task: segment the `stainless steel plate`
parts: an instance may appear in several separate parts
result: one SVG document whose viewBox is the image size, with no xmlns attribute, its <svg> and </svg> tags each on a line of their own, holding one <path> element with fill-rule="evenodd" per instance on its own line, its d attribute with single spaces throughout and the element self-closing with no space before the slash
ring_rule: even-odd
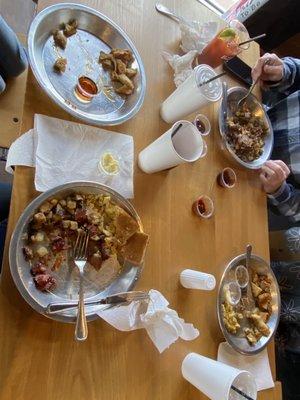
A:
<svg viewBox="0 0 300 400">
<path fill-rule="evenodd" d="M 279 322 L 280 310 L 280 294 L 276 278 L 272 270 L 266 261 L 256 255 L 252 255 L 250 263 L 251 267 L 262 274 L 268 274 L 272 279 L 271 291 L 272 299 L 272 308 L 273 312 L 267 324 L 269 326 L 271 333 L 268 337 L 262 337 L 256 344 L 251 346 L 245 337 L 239 337 L 239 334 L 235 335 L 228 332 L 223 322 L 222 311 L 221 306 L 224 301 L 223 288 L 226 283 L 235 280 L 235 276 L 234 272 L 236 267 L 241 264 L 245 265 L 246 254 L 242 254 L 233 259 L 226 268 L 220 282 L 218 294 L 217 307 L 217 311 L 219 323 L 224 336 L 228 343 L 237 351 L 242 354 L 251 355 L 258 353 L 264 349 L 275 333 Z"/>
<path fill-rule="evenodd" d="M 29 263 L 25 261 L 22 250 L 25 243 L 24 239 L 24 235 L 27 231 L 28 225 L 33 215 L 42 203 L 43 203 L 49 198 L 61 198 L 75 192 L 103 194 L 109 194 L 114 202 L 120 206 L 133 216 L 139 224 L 141 232 L 143 229 L 142 224 L 137 213 L 131 204 L 119 194 L 107 186 L 92 182 L 72 182 L 52 189 L 40 195 L 29 204 L 22 214 L 16 226 L 11 239 L 9 255 L 11 273 L 14 281 L 20 293 L 30 306 L 38 312 L 45 315 L 45 310 L 48 304 L 52 302 L 67 302 L 78 299 L 78 277 L 67 280 L 61 288 L 50 293 L 44 293 L 36 289 L 35 285 L 31 276 Z M 141 273 L 143 265 L 137 266 L 127 263 L 122 266 L 121 271 L 115 279 L 103 285 L 103 276 L 101 276 L 101 268 L 98 273 L 91 271 L 91 277 L 96 279 L 89 279 L 86 291 L 86 298 L 97 300 L 105 297 L 111 294 L 128 291 L 133 288 Z M 65 322 L 75 322 L 76 310 L 67 310 L 51 316 L 51 318 Z M 86 313 L 88 320 L 93 320 L 98 316 L 95 312 L 106 306 L 90 306 L 86 308 Z"/>
<path fill-rule="evenodd" d="M 33 21 L 30 27 L 28 38 L 29 61 L 34 74 L 40 85 L 51 98 L 60 106 L 72 115 L 92 124 L 101 125 L 115 125 L 120 124 L 133 117 L 139 110 L 143 102 L 145 94 L 146 82 L 144 67 L 140 56 L 133 43 L 123 30 L 107 17 L 96 11 L 83 5 L 68 3 L 63 3 L 48 7 L 40 12 Z M 135 89 L 133 94 L 127 97 L 122 97 L 116 94 L 111 95 L 102 87 L 110 83 L 109 75 L 98 62 L 100 51 L 109 52 L 111 48 L 117 48 L 130 49 L 133 53 L 135 60 L 132 66 L 139 71 L 134 78 Z M 98 83 L 100 90 L 98 95 L 88 104 L 81 103 L 75 96 L 74 91 L 78 78 L 83 75 L 88 76 Z M 76 19 L 78 23 L 78 29 L 76 34 L 68 38 L 66 49 L 62 50 L 55 47 L 51 32 L 71 19 Z M 53 64 L 58 56 L 66 57 L 68 61 L 66 72 L 62 74 L 58 74 L 53 71 Z"/>
<path fill-rule="evenodd" d="M 263 153 L 259 158 L 251 162 L 246 162 L 240 159 L 235 153 L 230 146 L 227 141 L 225 131 L 224 108 L 223 102 L 221 102 L 219 113 L 219 129 L 224 149 L 229 158 L 234 160 L 238 164 L 249 169 L 257 169 L 261 168 L 264 163 L 270 158 L 272 152 L 273 146 L 273 131 L 271 123 L 267 114 L 264 109 L 262 105 L 252 93 L 247 99 L 247 103 L 252 111 L 261 113 L 263 119 L 265 123 L 269 128 L 269 132 L 265 138 L 265 143 Z M 239 100 L 247 93 L 247 89 L 240 87 L 234 87 L 228 90 L 228 108 L 227 112 L 229 118 L 232 113 L 231 111 Z"/>
</svg>

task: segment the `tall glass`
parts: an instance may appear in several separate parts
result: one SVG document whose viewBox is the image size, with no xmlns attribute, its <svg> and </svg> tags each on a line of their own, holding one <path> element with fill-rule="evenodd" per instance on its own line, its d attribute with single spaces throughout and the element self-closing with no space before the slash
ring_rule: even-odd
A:
<svg viewBox="0 0 300 400">
<path fill-rule="evenodd" d="M 229 26 L 221 30 L 215 37 L 211 42 L 209 42 L 198 57 L 198 64 L 207 64 L 214 68 L 222 64 L 223 61 L 226 61 L 238 55 L 242 50 L 247 50 L 251 44 L 248 43 L 244 45 L 239 45 L 239 43 L 243 42 L 249 39 L 249 35 L 247 29 L 242 23 L 237 20 L 233 20 L 229 22 Z"/>
<path fill-rule="evenodd" d="M 160 114 L 164 121 L 170 123 L 177 121 L 211 103 L 219 100 L 222 94 L 221 81 L 219 78 L 205 85 L 201 86 L 200 85 L 217 75 L 213 69 L 207 65 L 199 65 L 194 69 L 192 73 L 161 105 Z"/>
</svg>

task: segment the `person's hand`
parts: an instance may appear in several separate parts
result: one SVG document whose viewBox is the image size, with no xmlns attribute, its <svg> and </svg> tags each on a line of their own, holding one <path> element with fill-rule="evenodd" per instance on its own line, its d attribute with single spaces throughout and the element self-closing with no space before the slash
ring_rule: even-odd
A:
<svg viewBox="0 0 300 400">
<path fill-rule="evenodd" d="M 260 177 L 263 187 L 264 191 L 269 194 L 275 193 L 281 186 L 289 175 L 290 171 L 287 165 L 283 161 L 279 160 L 270 160 L 265 163 L 261 169 Z"/>
<path fill-rule="evenodd" d="M 283 62 L 276 54 L 271 54 L 267 53 L 258 60 L 253 68 L 251 74 L 254 82 L 258 77 L 262 83 L 265 81 L 280 82 L 278 81 L 282 80 L 284 71 Z M 265 63 L 268 61 L 268 64 Z"/>
</svg>

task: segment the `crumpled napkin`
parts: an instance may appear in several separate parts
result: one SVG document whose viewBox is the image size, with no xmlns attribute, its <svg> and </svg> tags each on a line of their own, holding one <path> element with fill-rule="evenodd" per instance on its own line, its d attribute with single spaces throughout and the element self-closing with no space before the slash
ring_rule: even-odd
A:
<svg viewBox="0 0 300 400">
<path fill-rule="evenodd" d="M 193 61 L 198 53 L 197 50 L 193 50 L 191 51 L 190 51 L 186 54 L 182 56 L 176 55 L 178 54 L 173 55 L 167 52 L 162 52 L 162 55 L 164 59 L 168 62 L 174 71 L 174 82 L 176 86 L 177 87 L 185 81 L 192 72 L 193 70 L 192 65 Z"/>
<path fill-rule="evenodd" d="M 169 303 L 159 291 L 153 289 L 149 291 L 150 299 L 147 301 L 137 302 L 133 302 L 127 305 L 99 311 L 96 313 L 104 320 L 117 329 L 123 331 L 128 331 L 145 328 L 150 338 L 160 353 L 161 353 L 177 340 L 179 337 L 185 340 L 192 340 L 199 336 L 199 331 L 191 324 L 186 322 L 178 316 L 177 312 L 168 307 Z"/>
<path fill-rule="evenodd" d="M 207 22 L 203 24 L 199 22 L 195 21 L 191 21 L 190 25 L 185 23 L 180 23 L 181 39 L 181 43 L 180 48 L 186 53 L 192 50 L 196 50 L 199 53 L 201 53 L 203 49 L 212 39 L 216 35 L 218 26 L 217 22 Z"/>
<path fill-rule="evenodd" d="M 174 82 L 177 88 L 189 77 L 193 70 L 192 64 L 195 59 L 196 55 L 200 53 L 209 41 L 214 37 L 217 32 L 217 22 L 209 22 L 202 24 L 196 21 L 192 21 L 189 23 L 180 22 L 181 40 L 180 48 L 186 53 L 182 56 L 175 54 L 173 55 L 167 52 L 162 52 L 163 57 L 170 65 L 174 71 Z"/>
<path fill-rule="evenodd" d="M 258 391 L 263 390 L 274 387 L 274 384 L 271 372 L 267 350 L 266 348 L 258 354 L 249 356 L 245 356 L 235 351 L 227 342 L 224 342 L 219 344 L 217 360 L 231 366 L 241 370 L 245 370 L 250 372 L 254 376 L 256 383 Z"/>
<path fill-rule="evenodd" d="M 34 123 L 34 128 L 21 136 L 10 147 L 7 159 L 6 172 L 13 173 L 12 166 L 21 165 L 35 167 L 35 189 L 42 192 L 62 184 L 72 181 L 92 181 L 101 183 L 111 187 L 127 198 L 133 198 L 133 157 L 134 149 L 133 138 L 129 135 L 117 133 L 98 128 L 37 114 L 35 114 Z M 97 167 L 104 152 L 111 152 L 119 158 L 120 172 L 116 175 L 107 175 Z"/>
</svg>

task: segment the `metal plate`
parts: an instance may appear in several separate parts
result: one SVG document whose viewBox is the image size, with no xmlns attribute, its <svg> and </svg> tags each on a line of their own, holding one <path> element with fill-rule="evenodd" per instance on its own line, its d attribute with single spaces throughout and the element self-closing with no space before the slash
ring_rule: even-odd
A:
<svg viewBox="0 0 300 400">
<path fill-rule="evenodd" d="M 273 134 L 273 129 L 270 121 L 268 116 L 263 107 L 263 106 L 253 94 L 250 94 L 247 103 L 251 110 L 260 112 L 265 124 L 269 127 L 269 132 L 265 138 L 265 143 L 263 153 L 259 158 L 251 162 L 246 162 L 242 160 L 237 156 L 228 143 L 226 138 L 225 129 L 225 124 L 223 108 L 223 102 L 221 102 L 219 113 L 219 129 L 222 141 L 222 145 L 227 155 L 231 160 L 234 159 L 236 163 L 240 165 L 249 169 L 260 169 L 265 162 L 270 158 L 273 148 L 273 143 L 274 139 Z M 231 110 L 242 97 L 247 93 L 247 89 L 240 87 L 234 87 L 228 90 L 228 108 L 227 112 L 229 118 L 231 115 Z"/>
<path fill-rule="evenodd" d="M 78 279 L 72 279 L 60 290 L 47 293 L 43 293 L 36 288 L 31 275 L 29 263 L 25 261 L 22 250 L 24 244 L 24 235 L 27 231 L 28 224 L 39 206 L 49 198 L 61 198 L 75 192 L 102 194 L 106 194 L 110 195 L 112 200 L 135 218 L 139 225 L 142 232 L 143 230 L 142 224 L 137 213 L 131 204 L 119 194 L 107 186 L 92 182 L 72 182 L 52 189 L 40 195 L 29 204 L 22 214 L 16 226 L 11 239 L 9 254 L 10 266 L 10 270 L 14 281 L 20 293 L 30 306 L 38 312 L 45 315 L 45 310 L 48 304 L 52 302 L 67 302 L 78 299 Z M 86 299 L 93 300 L 97 300 L 105 297 L 111 294 L 128 291 L 133 288 L 141 273 L 143 265 L 137 266 L 132 265 L 127 262 L 122 267 L 120 272 L 117 277 L 106 286 L 100 285 L 101 275 L 101 268 L 94 287 L 89 286 L 89 290 L 86 294 Z M 75 319 L 77 310 L 67 310 L 60 313 L 51 315 L 51 318 L 65 322 L 75 322 Z M 95 312 L 106 306 L 90 306 L 86 308 L 87 320 L 93 320 L 98 316 Z"/>
<path fill-rule="evenodd" d="M 229 282 L 234 280 L 234 271 L 237 266 L 241 264 L 245 265 L 246 254 L 242 254 L 233 259 L 226 268 L 220 282 L 218 294 L 217 309 L 219 324 L 226 340 L 235 350 L 242 354 L 251 355 L 258 353 L 263 350 L 272 338 L 278 326 L 280 313 L 280 294 L 276 278 L 272 270 L 266 261 L 258 256 L 252 254 L 250 264 L 257 272 L 269 275 L 272 280 L 271 291 L 273 312 L 267 324 L 269 326 L 271 333 L 268 337 L 262 337 L 256 344 L 251 346 L 248 342 L 246 338 L 231 334 L 227 330 L 223 322 L 222 311 L 221 306 L 224 301 L 223 290 L 224 285 Z"/>
<path fill-rule="evenodd" d="M 146 85 L 146 80 L 144 68 L 141 58 L 133 43 L 123 30 L 107 17 L 88 7 L 81 5 L 69 3 L 62 3 L 45 8 L 35 18 L 30 27 L 28 38 L 29 61 L 34 74 L 40 85 L 55 102 L 65 110 L 74 116 L 92 124 L 101 125 L 115 125 L 123 123 L 134 116 L 140 108 L 144 100 Z M 134 93 L 126 98 L 115 94 L 111 97 L 102 86 L 110 83 L 109 73 L 102 68 L 98 61 L 100 51 L 109 52 L 111 48 L 117 48 L 130 49 L 133 53 L 135 60 L 131 66 L 139 71 L 133 80 L 135 87 Z M 83 75 L 87 75 L 99 84 L 100 91 L 90 103 L 84 104 L 75 97 L 74 91 L 78 78 Z M 62 50 L 55 47 L 51 32 L 71 19 L 76 19 L 78 23 L 78 29 L 76 34 L 68 38 L 66 49 Z M 62 74 L 58 74 L 53 71 L 53 63 L 60 56 L 68 59 L 67 70 Z"/>
</svg>

